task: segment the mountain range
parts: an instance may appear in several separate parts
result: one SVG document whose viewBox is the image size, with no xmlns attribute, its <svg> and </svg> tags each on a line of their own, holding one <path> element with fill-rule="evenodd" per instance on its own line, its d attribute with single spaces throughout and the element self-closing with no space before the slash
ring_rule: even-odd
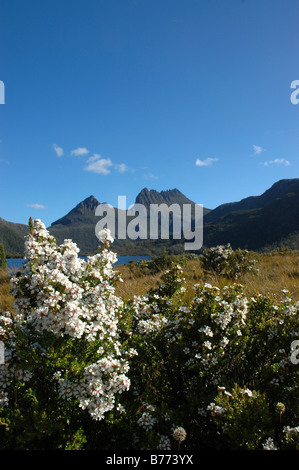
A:
<svg viewBox="0 0 299 470">
<path fill-rule="evenodd" d="M 299 249 L 299 178 L 279 180 L 261 195 L 248 197 L 236 202 L 224 203 L 212 210 L 203 207 L 203 248 L 223 244 L 230 243 L 233 248 L 244 248 L 256 251 L 265 251 L 280 246 L 284 246 L 294 249 Z M 89 196 L 64 216 L 52 223 L 48 230 L 56 238 L 58 243 L 62 243 L 65 238 L 72 239 L 80 248 L 82 254 L 88 254 L 96 252 L 99 242 L 95 234 L 95 229 L 100 217 L 95 215 L 95 210 L 101 203 L 93 196 Z M 183 239 L 175 239 L 171 236 L 169 240 L 142 240 L 116 239 L 112 247 L 119 255 L 148 255 L 158 254 L 165 250 L 169 252 L 179 253 L 184 251 Z M 28 232 L 27 225 L 12 223 L 0 218 L 0 243 L 3 243 L 7 256 L 22 255 L 24 250 L 24 237 Z M 190 204 L 193 209 L 195 204 L 177 189 L 168 190 L 159 192 L 145 188 L 136 197 L 135 204 L 141 204 L 147 209 L 153 204 L 177 204 L 182 208 L 184 204 Z M 121 209 L 115 208 L 116 221 L 125 214 Z M 170 234 L 172 230 L 172 221 L 170 217 Z M 133 218 L 127 217 L 127 224 Z"/>
</svg>

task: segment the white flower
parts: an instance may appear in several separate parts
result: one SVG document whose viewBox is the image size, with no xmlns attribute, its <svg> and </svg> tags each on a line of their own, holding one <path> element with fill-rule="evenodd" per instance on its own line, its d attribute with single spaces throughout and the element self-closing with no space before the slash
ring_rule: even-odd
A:
<svg viewBox="0 0 299 470">
<path fill-rule="evenodd" d="M 125 412 L 125 408 L 122 406 L 124 405 L 118 404 L 116 410 L 117 408 L 117 412 L 118 410 L 121 414 Z"/>
<path fill-rule="evenodd" d="M 98 233 L 98 237 L 102 243 L 111 242 L 111 244 L 114 240 L 112 236 L 111 235 L 111 231 L 109 229 L 105 228 Z"/>
<path fill-rule="evenodd" d="M 283 431 L 285 433 L 288 435 L 293 435 L 299 433 L 299 426 L 296 427 L 284 426 Z"/>
<path fill-rule="evenodd" d="M 5 392 L 0 392 L 0 407 L 7 406 L 9 402 L 7 393 Z"/>
<path fill-rule="evenodd" d="M 207 414 L 206 410 L 203 408 L 198 408 L 198 414 L 201 416 L 205 417 Z"/>
<path fill-rule="evenodd" d="M 148 412 L 144 412 L 140 418 L 138 419 L 137 423 L 147 431 L 151 429 L 154 425 L 156 422 L 156 418 L 155 418 Z"/>
<path fill-rule="evenodd" d="M 164 435 L 161 435 L 160 438 L 160 440 L 157 448 L 160 450 L 171 450 L 171 443 L 169 437 Z"/>
<path fill-rule="evenodd" d="M 222 407 L 217 405 L 214 403 L 210 403 L 207 408 L 207 410 L 219 415 L 224 414 L 226 412 L 225 408 Z"/>
<path fill-rule="evenodd" d="M 263 450 L 277 450 L 277 449 L 272 438 L 268 437 L 270 438 L 267 438 L 263 445 Z"/>
<path fill-rule="evenodd" d="M 223 337 L 223 339 L 221 341 L 220 346 L 223 348 L 225 348 L 229 342 L 228 338 L 227 337 Z"/>
<path fill-rule="evenodd" d="M 247 388 L 246 389 L 242 389 L 241 392 L 242 394 L 246 394 L 250 397 L 254 396 L 253 395 L 253 392 Z"/>
<path fill-rule="evenodd" d="M 182 427 L 178 427 L 174 429 L 173 434 L 174 439 L 181 442 L 185 440 L 187 434 L 184 428 Z"/>
<path fill-rule="evenodd" d="M 203 332 L 204 334 L 208 336 L 213 337 L 213 332 L 209 326 L 205 326 L 203 327 L 198 330 L 199 332 Z"/>
</svg>

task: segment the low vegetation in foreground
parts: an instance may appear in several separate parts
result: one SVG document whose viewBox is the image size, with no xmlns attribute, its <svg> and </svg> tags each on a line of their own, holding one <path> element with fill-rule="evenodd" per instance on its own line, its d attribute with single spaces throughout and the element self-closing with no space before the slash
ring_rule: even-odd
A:
<svg viewBox="0 0 299 470">
<path fill-rule="evenodd" d="M 30 222 L 30 232 L 25 248 L 26 262 L 21 272 L 13 274 L 9 284 L 6 270 L 1 271 L 0 281 L 1 297 L 0 338 L 4 347 L 4 360 L 0 367 L 0 449 L 34 449 L 171 450 L 289 450 L 299 450 L 299 319 L 298 279 L 299 273 L 299 254 L 288 249 L 261 255 L 243 250 L 233 251 L 229 245 L 207 249 L 202 256 L 188 255 L 171 256 L 164 254 L 149 261 L 114 267 L 115 256 L 110 249 L 111 238 L 106 230 L 102 234 L 102 247 L 97 254 L 84 261 L 79 258 L 77 246 L 69 239 L 59 246 L 40 221 Z"/>
</svg>

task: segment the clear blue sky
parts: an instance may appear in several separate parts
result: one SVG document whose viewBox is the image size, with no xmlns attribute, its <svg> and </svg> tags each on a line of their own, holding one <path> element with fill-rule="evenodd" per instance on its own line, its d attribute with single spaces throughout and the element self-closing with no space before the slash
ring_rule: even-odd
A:
<svg viewBox="0 0 299 470">
<path fill-rule="evenodd" d="M 177 188 L 193 201 L 212 209 L 222 203 L 236 201 L 251 195 L 259 195 L 279 179 L 299 177 L 299 106 L 291 103 L 291 82 L 299 79 L 299 0 L 19 0 L 0 0 L 0 79 L 5 85 L 5 104 L 0 106 L 0 218 L 27 224 L 30 216 L 40 218 L 48 226 L 90 195 L 116 206 L 118 195 L 127 195 L 127 203 L 131 205 L 142 188 L 161 190 Z"/>
</svg>

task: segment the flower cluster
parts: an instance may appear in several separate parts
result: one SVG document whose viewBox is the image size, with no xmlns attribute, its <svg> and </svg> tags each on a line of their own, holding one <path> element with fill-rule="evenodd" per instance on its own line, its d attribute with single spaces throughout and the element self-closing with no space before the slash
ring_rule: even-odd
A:
<svg viewBox="0 0 299 470">
<path fill-rule="evenodd" d="M 8 325 L 14 321 L 14 340 L 9 342 L 12 353 L 20 363 L 25 362 L 31 365 L 30 375 L 36 375 L 43 356 L 45 363 L 55 357 L 57 365 L 51 376 L 59 396 L 66 400 L 75 399 L 82 409 L 87 409 L 94 420 L 102 420 L 106 412 L 114 407 L 117 395 L 129 389 L 130 381 L 127 375 L 129 369 L 128 354 L 123 351 L 118 334 L 118 322 L 124 304 L 115 294 L 116 274 L 112 268 L 117 256 L 109 250 L 109 242 L 113 240 L 107 230 L 100 235 L 104 246 L 96 255 L 87 257 L 86 261 L 78 257 L 79 249 L 71 240 L 66 240 L 59 246 L 40 220 L 30 221 L 30 233 L 25 244 L 25 261 L 23 271 L 11 279 L 12 293 L 15 298 L 14 308 L 16 313 L 15 319 L 1 316 L 0 321 L 0 333 L 2 333 L 2 323 Z M 8 373 L 6 363 L 2 368 L 1 383 L 5 380 Z M 73 365 L 69 366 L 66 361 L 67 354 L 72 358 Z M 17 339 L 23 347 L 21 351 L 16 351 Z M 29 378 L 24 376 L 23 381 Z"/>
<path fill-rule="evenodd" d="M 185 440 L 187 434 L 184 428 L 182 427 L 178 427 L 174 429 L 173 434 L 174 439 L 181 442 Z"/>
<path fill-rule="evenodd" d="M 138 420 L 137 423 L 141 426 L 146 430 L 150 430 L 154 425 L 156 423 L 156 419 L 152 414 L 147 411 L 144 411 L 141 416 Z"/>
</svg>

